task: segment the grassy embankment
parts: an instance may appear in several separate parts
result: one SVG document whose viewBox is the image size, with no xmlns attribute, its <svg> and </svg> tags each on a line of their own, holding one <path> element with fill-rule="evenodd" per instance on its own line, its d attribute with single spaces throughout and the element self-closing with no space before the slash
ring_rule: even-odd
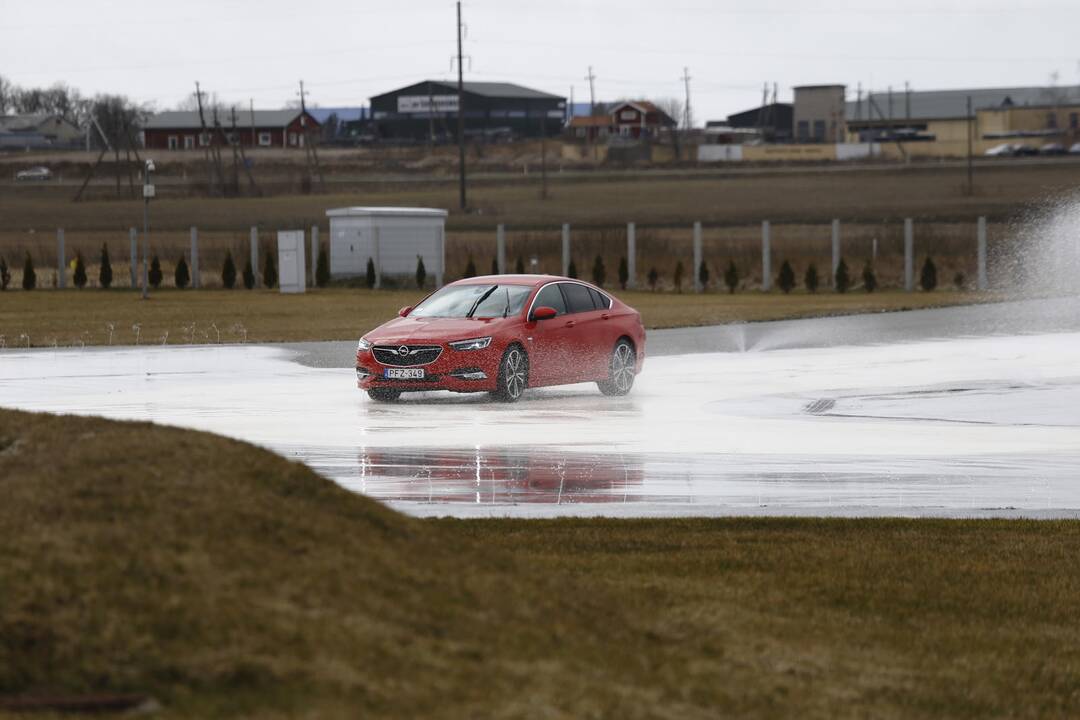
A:
<svg viewBox="0 0 1080 720">
<path fill-rule="evenodd" d="M 264 450 L 208 434 L 137 424 L 0 411 L 0 544 L 0 705 L 15 699 L 121 693 L 153 696 L 165 706 L 159 717 L 718 717 L 1066 717 L 1080 709 L 1080 571 L 1078 522 L 761 519 L 680 520 L 424 521 L 403 517 Z"/>
<path fill-rule="evenodd" d="M 415 290 L 376 291 L 335 288 L 286 297 L 274 291 L 216 290 L 153 292 L 150 300 L 142 302 L 138 293 L 127 290 L 10 291 L 0 295 L 0 334 L 6 347 L 34 346 L 125 345 L 140 344 L 267 342 L 318 340 L 349 340 L 393 317 L 400 307 L 417 302 L 423 294 Z M 754 293 L 696 295 L 641 292 L 619 293 L 619 297 L 640 311 L 648 328 L 675 327 L 935 307 L 993 300 L 990 295 L 941 291 L 930 293 L 877 292 L 764 294 Z"/>
</svg>

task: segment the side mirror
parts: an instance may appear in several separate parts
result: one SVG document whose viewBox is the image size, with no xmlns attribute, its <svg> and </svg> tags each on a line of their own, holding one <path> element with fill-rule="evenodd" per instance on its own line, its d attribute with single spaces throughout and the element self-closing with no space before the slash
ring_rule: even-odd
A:
<svg viewBox="0 0 1080 720">
<path fill-rule="evenodd" d="M 399 317 L 406 317 L 412 310 L 414 306 L 405 306 L 400 309 L 398 313 Z"/>
<path fill-rule="evenodd" d="M 531 319 L 535 321 L 546 320 L 554 318 L 557 316 L 557 311 L 553 308 L 546 306 L 541 306 L 534 309 Z"/>
</svg>

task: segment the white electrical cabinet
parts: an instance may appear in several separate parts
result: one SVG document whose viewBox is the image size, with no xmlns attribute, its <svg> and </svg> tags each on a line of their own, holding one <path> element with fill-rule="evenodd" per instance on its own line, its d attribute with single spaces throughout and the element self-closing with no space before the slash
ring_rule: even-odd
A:
<svg viewBox="0 0 1080 720">
<path fill-rule="evenodd" d="M 330 226 L 330 272 L 333 279 L 366 277 L 369 259 L 374 266 L 376 287 L 380 286 L 384 277 L 390 276 L 403 282 L 414 282 L 419 258 L 422 258 L 427 276 L 438 287 L 442 285 L 445 265 L 445 223 L 447 210 L 428 208 L 368 207 L 349 207 L 327 210 Z"/>
</svg>

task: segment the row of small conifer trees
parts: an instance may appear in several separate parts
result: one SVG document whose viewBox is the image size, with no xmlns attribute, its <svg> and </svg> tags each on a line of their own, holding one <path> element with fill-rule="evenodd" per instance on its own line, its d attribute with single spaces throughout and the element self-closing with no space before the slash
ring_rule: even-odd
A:
<svg viewBox="0 0 1080 720">
<path fill-rule="evenodd" d="M 101 252 L 98 273 L 99 288 L 109 289 L 113 281 L 113 272 L 107 246 L 103 244 Z M 221 273 L 224 288 L 233 289 L 238 281 L 237 267 L 230 251 L 227 250 Z M 267 253 L 262 270 L 263 285 L 269 289 L 278 284 L 278 274 L 273 253 Z M 174 283 L 176 288 L 183 289 L 188 287 L 191 282 L 191 273 L 185 258 L 182 254 L 174 268 Z M 87 267 L 81 252 L 77 252 L 74 263 L 72 280 L 75 287 L 81 289 L 88 285 Z M 37 285 L 37 275 L 31 255 L 27 251 L 23 267 L 22 286 L 24 290 L 34 290 Z M 148 284 L 157 290 L 165 279 L 159 257 L 155 254 L 151 259 L 147 275 Z M 320 287 L 327 285 L 330 279 L 328 260 L 324 249 L 320 249 L 316 266 L 316 284 Z M 239 278 L 244 287 L 250 289 L 255 287 L 256 277 L 249 258 Z M 10 284 L 11 274 L 5 258 L 0 255 L 0 290 L 6 290 Z"/>
<path fill-rule="evenodd" d="M 920 285 L 924 291 L 933 291 L 938 286 L 937 269 L 932 259 L 927 257 L 922 267 L 920 275 Z M 833 281 L 835 290 L 840 293 L 845 293 L 853 287 L 853 279 L 845 261 L 840 258 Z M 787 295 L 797 286 L 795 272 L 789 261 L 785 260 L 782 264 L 777 279 L 777 286 Z M 811 263 L 806 269 L 803 279 L 804 286 L 811 293 L 817 292 L 823 280 L 815 264 Z M 731 294 L 738 288 L 741 277 L 734 260 L 730 260 L 723 276 L 724 283 Z M 602 288 L 607 280 L 605 264 L 601 255 L 597 255 L 592 266 L 592 283 Z M 868 262 L 864 266 L 862 273 L 863 289 L 867 292 L 873 292 L 880 286 L 872 265 Z M 618 279 L 621 288 L 625 290 L 629 279 L 628 263 L 625 257 L 621 257 L 618 269 Z M 681 292 L 685 273 L 683 262 L 679 260 L 674 270 L 673 283 L 677 291 Z M 702 287 L 707 287 L 710 279 L 710 272 L 706 262 L 702 261 L 698 269 L 698 281 Z M 655 291 L 661 275 L 653 266 L 646 276 L 651 289 Z M 463 277 L 467 278 L 477 276 L 477 268 L 470 254 Z M 568 264 L 567 277 L 578 278 L 577 266 L 572 258 Z M 524 259 L 518 255 L 514 272 L 522 275 L 525 271 Z M 958 272 L 953 279 L 958 289 L 964 285 L 964 274 Z M 374 265 L 369 259 L 369 286 L 373 285 Z M 423 282 L 421 278 L 422 260 L 418 260 L 418 283 L 422 288 Z M 492 259 L 491 274 L 498 274 L 498 260 Z"/>
</svg>

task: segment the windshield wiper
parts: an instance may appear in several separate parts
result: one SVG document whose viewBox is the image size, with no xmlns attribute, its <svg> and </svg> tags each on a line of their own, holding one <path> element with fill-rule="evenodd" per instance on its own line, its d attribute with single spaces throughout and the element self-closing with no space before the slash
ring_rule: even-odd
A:
<svg viewBox="0 0 1080 720">
<path fill-rule="evenodd" d="M 485 300 L 496 290 L 498 286 L 494 285 L 479 297 L 473 304 L 465 317 L 470 319 L 481 303 Z"/>
<path fill-rule="evenodd" d="M 506 318 L 508 315 L 510 307 L 510 301 L 509 290 L 508 286 L 504 288 L 506 295 L 506 302 L 503 315 L 503 318 Z"/>
</svg>

